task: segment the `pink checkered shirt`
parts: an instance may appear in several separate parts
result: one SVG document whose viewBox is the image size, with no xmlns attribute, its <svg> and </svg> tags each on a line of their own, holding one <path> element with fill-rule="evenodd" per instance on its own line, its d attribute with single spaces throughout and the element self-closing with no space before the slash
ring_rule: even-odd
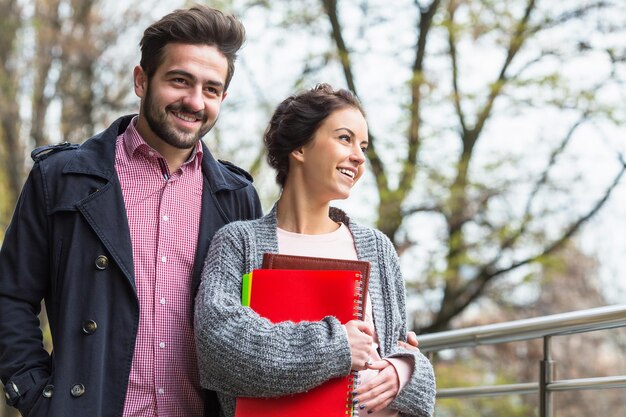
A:
<svg viewBox="0 0 626 417">
<path fill-rule="evenodd" d="M 115 167 L 120 181 L 128 218 L 133 251 L 135 281 L 140 310 L 139 324 L 123 416 L 173 416 L 200 417 L 203 409 L 192 325 L 192 308 L 191 279 L 198 237 L 203 179 L 201 169 L 202 147 L 198 144 L 194 154 L 177 172 L 170 173 L 166 161 L 140 137 L 134 126 L 135 118 L 125 132 L 117 138 Z"/>
</svg>

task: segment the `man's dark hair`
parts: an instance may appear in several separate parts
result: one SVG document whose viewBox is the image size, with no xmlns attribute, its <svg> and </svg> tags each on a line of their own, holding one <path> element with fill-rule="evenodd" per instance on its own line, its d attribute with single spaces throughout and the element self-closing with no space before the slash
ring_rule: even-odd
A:
<svg viewBox="0 0 626 417">
<path fill-rule="evenodd" d="M 292 151 L 301 147 L 312 141 L 316 132 L 325 119 L 335 111 L 350 107 L 357 109 L 365 116 L 365 112 L 356 96 L 350 91 L 343 89 L 334 90 L 329 84 L 319 84 L 313 88 L 289 97 L 278 105 L 266 129 L 264 136 L 264 141 L 267 152 L 267 160 L 270 166 L 276 170 L 276 182 L 283 188 L 289 171 L 289 156 Z"/>
<path fill-rule="evenodd" d="M 227 89 L 234 72 L 234 62 L 238 51 L 245 40 L 245 29 L 241 22 L 231 15 L 226 15 L 219 10 L 200 5 L 196 5 L 188 9 L 179 9 L 165 16 L 147 28 L 140 42 L 141 52 L 140 64 L 148 77 L 152 77 L 163 60 L 164 47 L 170 43 L 201 45 L 205 44 L 214 46 L 226 57 L 228 64 L 228 70 L 225 82 L 224 90 Z"/>
</svg>

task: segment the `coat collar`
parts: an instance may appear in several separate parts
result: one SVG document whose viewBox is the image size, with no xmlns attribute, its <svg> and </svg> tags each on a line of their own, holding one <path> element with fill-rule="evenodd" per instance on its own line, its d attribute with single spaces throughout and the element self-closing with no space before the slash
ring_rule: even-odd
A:
<svg viewBox="0 0 626 417">
<path fill-rule="evenodd" d="M 124 132 L 135 115 L 128 115 L 117 119 L 105 130 L 92 137 L 77 149 L 75 155 L 66 165 L 63 170 L 63 174 L 81 174 L 97 176 L 109 181 L 116 176 L 115 167 L 115 149 L 117 137 Z M 245 179 L 235 174 L 215 159 L 203 142 L 202 169 L 204 176 L 212 193 L 227 190 L 238 190 L 250 184 Z"/>
</svg>

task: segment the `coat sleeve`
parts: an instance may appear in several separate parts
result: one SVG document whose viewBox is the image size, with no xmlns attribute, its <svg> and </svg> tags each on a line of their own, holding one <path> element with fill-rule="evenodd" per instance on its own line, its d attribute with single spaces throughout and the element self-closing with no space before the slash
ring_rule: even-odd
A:
<svg viewBox="0 0 626 417">
<path fill-rule="evenodd" d="M 0 376 L 7 392 L 7 402 L 20 410 L 26 416 L 34 403 L 40 396 L 42 389 L 50 375 L 49 356 L 43 347 L 42 334 L 38 317 L 42 300 L 49 287 L 49 257 L 48 232 L 45 193 L 40 165 L 36 164 L 28 177 L 18 201 L 10 224 L 6 232 L 0 256 Z"/>
<path fill-rule="evenodd" d="M 331 316 L 317 322 L 283 322 L 274 324 L 261 317 L 248 307 L 241 306 L 241 278 L 254 255 L 247 253 L 245 241 L 250 239 L 249 223 L 234 223 L 222 228 L 214 237 L 209 251 L 196 301 L 195 324 L 198 359 L 203 387 L 234 396 L 269 397 L 305 391 L 320 384 L 333 377 L 348 375 L 351 364 L 351 356 L 347 336 L 339 321 Z"/>
<path fill-rule="evenodd" d="M 418 350 L 409 350 L 393 345 L 387 357 L 411 357 L 414 365 L 412 374 L 408 382 L 398 394 L 389 407 L 398 411 L 404 416 L 428 417 L 433 416 L 436 390 L 433 367 L 429 360 Z M 393 326 L 389 331 L 395 330 L 394 339 L 406 341 L 407 328 L 406 321 L 406 304 L 405 285 L 402 276 L 398 257 L 392 244 L 387 238 L 383 237 L 382 242 L 381 255 L 386 266 L 387 282 L 393 285 L 396 298 L 395 302 L 403 322 Z"/>
</svg>

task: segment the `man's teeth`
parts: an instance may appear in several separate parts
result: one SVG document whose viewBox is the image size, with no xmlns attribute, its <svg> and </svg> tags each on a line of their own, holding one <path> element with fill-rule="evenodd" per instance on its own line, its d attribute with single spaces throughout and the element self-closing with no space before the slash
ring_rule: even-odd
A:
<svg viewBox="0 0 626 417">
<path fill-rule="evenodd" d="M 342 173 L 351 177 L 352 178 L 354 178 L 355 174 L 353 171 L 345 169 L 340 168 L 337 170 Z"/>
<path fill-rule="evenodd" d="M 180 113 L 175 113 L 176 117 L 180 118 L 183 120 L 190 122 L 195 122 L 197 118 L 186 116 Z"/>
</svg>

